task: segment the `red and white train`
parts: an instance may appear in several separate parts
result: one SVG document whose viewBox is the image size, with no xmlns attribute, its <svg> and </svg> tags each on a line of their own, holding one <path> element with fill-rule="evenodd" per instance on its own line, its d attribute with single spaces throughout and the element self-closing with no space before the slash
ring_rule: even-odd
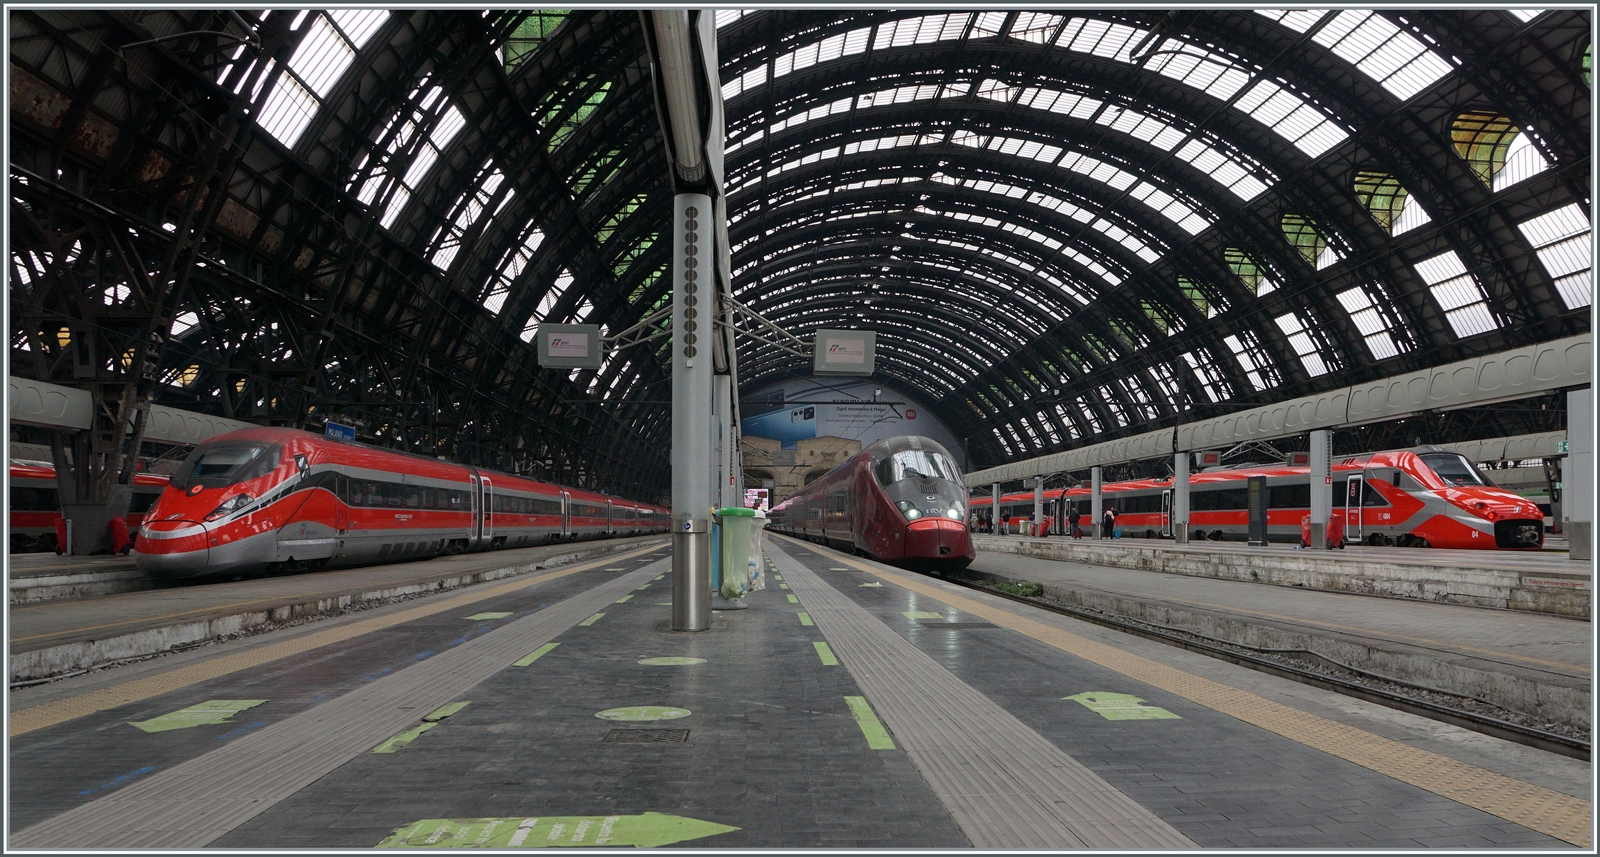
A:
<svg viewBox="0 0 1600 857">
<path fill-rule="evenodd" d="M 900 436 L 873 442 L 857 456 L 833 469 L 772 509 L 768 528 L 914 569 L 963 569 L 977 557 L 969 532 L 959 468 L 943 446 L 926 437 Z"/>
<path fill-rule="evenodd" d="M 58 549 L 57 525 L 62 519 L 55 468 L 50 462 L 18 459 L 9 461 L 9 550 L 14 553 L 37 552 L 52 552 Z M 137 531 L 146 513 L 156 501 L 168 483 L 166 475 L 141 472 L 135 474 L 131 503 L 126 519 L 130 533 Z"/>
<path fill-rule="evenodd" d="M 273 566 L 296 569 L 372 564 L 564 541 L 664 532 L 670 527 L 670 514 L 665 508 L 463 465 L 331 439 L 307 432 L 281 428 L 251 428 L 215 437 L 197 447 L 177 470 L 164 493 L 148 513 L 136 543 L 138 567 L 156 577 L 183 577 L 259 570 Z"/>
<path fill-rule="evenodd" d="M 1344 517 L 1344 540 L 1366 544 L 1469 549 L 1538 549 L 1543 545 L 1543 516 L 1537 504 L 1497 486 L 1464 456 L 1434 447 L 1363 454 L 1339 459 L 1331 466 L 1332 515 Z M 1207 470 L 1190 476 L 1190 531 L 1193 538 L 1241 540 L 1247 538 L 1247 478 L 1266 476 L 1268 491 L 1268 536 L 1271 541 L 1301 541 L 1301 522 L 1310 508 L 1309 467 L 1284 465 L 1247 465 L 1234 468 Z M 1172 480 L 1138 480 L 1102 485 L 1103 505 L 1116 510 L 1116 525 L 1124 535 L 1151 538 L 1171 535 Z M 1070 514 L 1077 514 L 1086 533 L 1091 522 L 1089 487 L 1047 491 L 1045 515 L 1052 534 L 1070 533 Z M 1028 492 L 1001 496 L 1000 516 L 1023 522 L 1033 516 L 1033 494 Z M 991 498 L 972 498 L 973 511 L 988 522 Z"/>
</svg>

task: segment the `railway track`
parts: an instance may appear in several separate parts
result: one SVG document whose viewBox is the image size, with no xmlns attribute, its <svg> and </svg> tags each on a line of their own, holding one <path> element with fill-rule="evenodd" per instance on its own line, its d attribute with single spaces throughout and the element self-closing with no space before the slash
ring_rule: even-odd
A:
<svg viewBox="0 0 1600 857">
<path fill-rule="evenodd" d="M 1193 633 L 1062 604 L 1045 598 L 1008 592 L 989 583 L 940 574 L 940 579 L 999 597 L 1213 657 L 1256 670 L 1461 727 L 1498 738 L 1585 761 L 1591 761 L 1590 741 L 1534 727 L 1466 707 L 1486 708 L 1513 717 L 1518 715 L 1490 702 L 1421 686 L 1351 667 L 1306 649 L 1265 649 L 1218 640 Z M 1301 666 L 1286 662 L 1292 660 L 1311 661 L 1314 666 Z"/>
</svg>

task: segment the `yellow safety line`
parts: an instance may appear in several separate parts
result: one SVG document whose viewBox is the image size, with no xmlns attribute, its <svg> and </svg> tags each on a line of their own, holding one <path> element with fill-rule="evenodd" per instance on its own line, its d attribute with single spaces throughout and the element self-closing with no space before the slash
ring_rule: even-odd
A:
<svg viewBox="0 0 1600 857">
<path fill-rule="evenodd" d="M 195 684 L 428 616 L 461 608 L 470 604 L 503 595 L 616 561 L 618 555 L 614 555 L 520 580 L 468 591 L 443 600 L 281 642 L 183 667 L 89 692 L 78 696 L 11 712 L 8 734 L 13 737 L 134 702 L 150 698 Z M 657 549 L 652 546 L 622 555 L 626 557 Z"/>
<path fill-rule="evenodd" d="M 1389 637 L 1408 642 L 1425 644 L 1443 649 L 1455 649 L 1491 655 L 1538 664 L 1589 673 L 1590 667 L 1582 664 L 1544 659 L 1493 649 L 1406 635 L 1398 632 L 1371 629 L 1318 620 L 1247 609 L 1232 605 L 1223 605 L 1200 601 L 1184 600 L 1185 604 L 1286 621 L 1369 635 Z"/>
<path fill-rule="evenodd" d="M 1583 848 L 1591 847 L 1591 804 L 1585 800 L 1525 782 L 1294 708 L 1160 663 L 963 596 L 952 594 L 908 575 L 874 567 L 845 556 L 831 556 L 867 573 L 1026 635 L 1075 656 L 1347 761 Z"/>
<path fill-rule="evenodd" d="M 258 598 L 253 600 L 211 606 L 166 614 L 160 616 L 82 627 L 10 639 L 13 644 L 44 638 L 58 637 L 122 626 L 136 626 L 196 614 L 200 614 L 264 604 L 281 607 L 281 599 Z M 385 581 L 373 585 L 384 589 L 440 579 L 436 572 L 406 579 Z M 297 594 L 297 598 L 312 599 L 320 596 L 348 593 L 352 587 L 346 586 Z M 53 604 L 41 604 L 30 607 L 12 608 L 13 614 L 30 609 L 45 609 L 57 606 Z M 465 575 L 480 571 L 498 570 L 492 569 L 464 569 L 458 574 Z M 126 593 L 116 597 L 136 597 L 145 593 Z M 535 564 L 540 560 L 533 560 L 528 564 Z M 618 555 L 612 554 L 607 558 L 614 558 Z"/>
</svg>

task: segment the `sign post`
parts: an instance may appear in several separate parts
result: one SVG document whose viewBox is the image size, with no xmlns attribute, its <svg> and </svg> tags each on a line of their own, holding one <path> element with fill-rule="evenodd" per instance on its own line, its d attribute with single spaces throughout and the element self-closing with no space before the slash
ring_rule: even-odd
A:
<svg viewBox="0 0 1600 857">
<path fill-rule="evenodd" d="M 325 421 L 325 435 L 330 438 L 347 441 L 354 441 L 356 438 L 356 431 L 354 427 L 345 425 L 330 421 Z"/>
<path fill-rule="evenodd" d="M 1268 490 L 1265 476 L 1249 476 L 1247 482 L 1248 544 L 1252 546 L 1268 546 L 1267 529 Z"/>
</svg>

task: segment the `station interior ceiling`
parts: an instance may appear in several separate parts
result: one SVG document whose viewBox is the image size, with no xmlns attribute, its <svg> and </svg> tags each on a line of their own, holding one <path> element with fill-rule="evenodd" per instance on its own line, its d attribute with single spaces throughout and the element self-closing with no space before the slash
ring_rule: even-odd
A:
<svg viewBox="0 0 1600 857">
<path fill-rule="evenodd" d="M 716 11 L 726 117 L 726 186 L 735 298 L 790 332 L 857 327 L 877 331 L 877 378 L 925 402 L 979 468 L 1590 331 L 1590 10 L 1410 10 Z M 615 353 L 599 370 L 540 370 L 531 341 L 539 323 L 590 322 L 620 332 L 667 305 L 671 188 L 640 13 L 608 10 L 159 10 L 10 9 L 11 373 L 93 390 L 102 404 L 137 387 L 167 406 L 319 431 L 325 418 L 357 424 L 369 441 L 640 497 L 664 494 L 669 479 L 670 371 L 664 339 Z M 1349 448 L 1374 448 L 1564 429 L 1564 401 L 1556 394 L 1360 428 L 1338 438 Z M 808 361 L 754 340 L 740 339 L 739 387 L 748 394 L 809 373 Z"/>
</svg>

